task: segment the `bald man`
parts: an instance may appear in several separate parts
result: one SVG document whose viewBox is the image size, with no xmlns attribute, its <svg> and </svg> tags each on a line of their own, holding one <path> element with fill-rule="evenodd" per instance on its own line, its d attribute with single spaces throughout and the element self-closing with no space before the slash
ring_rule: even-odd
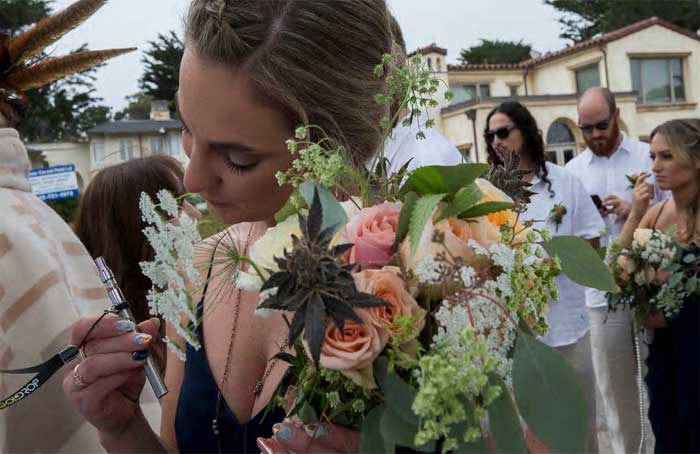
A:
<svg viewBox="0 0 700 454">
<path fill-rule="evenodd" d="M 600 199 L 599 211 L 606 222 L 606 232 L 601 237 L 601 244 L 606 246 L 610 239 L 618 236 L 630 212 L 632 193 L 626 175 L 638 175 L 645 172 L 650 173 L 652 163 L 649 153 L 649 145 L 627 136 L 620 128 L 620 110 L 617 106 L 612 92 L 606 88 L 596 87 L 588 90 L 581 96 L 578 106 L 579 125 L 588 148 L 568 163 L 565 168 L 580 179 L 591 195 Z M 597 290 L 586 289 L 586 302 L 589 312 L 593 361 L 597 381 L 603 400 L 603 407 L 614 453 L 637 451 L 640 443 L 640 430 L 639 391 L 635 385 L 637 365 L 634 349 L 634 331 L 629 311 L 608 312 L 605 293 Z M 656 202 L 669 196 L 656 188 Z"/>
</svg>

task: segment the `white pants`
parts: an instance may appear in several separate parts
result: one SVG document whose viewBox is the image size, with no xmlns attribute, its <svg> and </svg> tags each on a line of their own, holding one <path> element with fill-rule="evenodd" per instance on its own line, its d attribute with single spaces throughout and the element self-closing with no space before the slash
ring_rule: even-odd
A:
<svg viewBox="0 0 700 454">
<path fill-rule="evenodd" d="M 623 453 L 638 452 L 641 434 L 640 425 L 639 392 L 637 384 L 637 368 L 634 345 L 634 332 L 631 310 L 619 309 L 615 312 L 608 312 L 608 307 L 588 308 L 591 328 L 591 340 L 593 363 L 596 379 L 602 400 L 603 412 L 610 438 L 613 453 Z"/>
<path fill-rule="evenodd" d="M 566 360 L 574 370 L 577 378 L 582 388 L 588 412 L 586 446 L 584 452 L 594 454 L 598 453 L 598 443 L 596 418 L 597 414 L 596 409 L 596 398 L 595 375 L 593 366 L 592 357 L 590 333 L 588 333 L 576 343 L 564 346 L 554 348 L 563 355 Z"/>
</svg>

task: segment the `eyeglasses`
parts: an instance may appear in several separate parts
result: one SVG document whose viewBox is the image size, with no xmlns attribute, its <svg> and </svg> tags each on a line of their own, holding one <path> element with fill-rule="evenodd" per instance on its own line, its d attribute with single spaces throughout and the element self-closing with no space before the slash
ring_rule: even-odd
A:
<svg viewBox="0 0 700 454">
<path fill-rule="evenodd" d="M 589 135 L 593 133 L 594 128 L 600 131 L 604 131 L 608 130 L 612 122 L 613 117 L 612 115 L 605 120 L 591 125 L 579 125 L 579 128 L 584 134 Z"/>
<path fill-rule="evenodd" d="M 497 137 L 502 140 L 504 140 L 508 138 L 512 130 L 517 129 L 517 125 L 506 125 L 508 126 L 503 126 L 491 131 L 491 130 L 485 132 L 484 134 L 485 142 L 490 143 L 495 139 L 493 138 Z"/>
</svg>

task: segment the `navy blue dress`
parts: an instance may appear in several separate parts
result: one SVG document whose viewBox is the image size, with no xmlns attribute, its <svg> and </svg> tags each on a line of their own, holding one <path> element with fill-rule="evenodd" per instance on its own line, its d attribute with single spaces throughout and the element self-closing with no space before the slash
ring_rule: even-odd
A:
<svg viewBox="0 0 700 454">
<path fill-rule="evenodd" d="M 650 346 L 647 360 L 648 372 L 645 380 L 648 387 L 650 403 L 649 410 L 649 418 L 656 440 L 655 453 L 700 453 L 700 298 L 695 295 L 686 299 L 680 313 L 670 321 L 668 328 L 655 330 L 654 339 Z M 696 255 L 700 249 L 695 248 Z"/>
<path fill-rule="evenodd" d="M 207 361 L 202 325 L 201 323 L 196 331 L 201 344 L 199 351 L 187 345 L 184 379 L 181 387 L 176 414 L 175 429 L 180 453 L 259 453 L 256 441 L 258 437 L 269 438 L 272 434 L 272 426 L 285 418 L 285 412 L 279 409 L 266 415 L 264 409 L 246 424 L 240 424 L 222 396 L 218 418 L 219 436 L 215 435 L 212 429 L 212 421 L 215 416 L 219 388 L 212 374 Z M 202 316 L 203 298 L 198 307 L 198 318 Z"/>
</svg>

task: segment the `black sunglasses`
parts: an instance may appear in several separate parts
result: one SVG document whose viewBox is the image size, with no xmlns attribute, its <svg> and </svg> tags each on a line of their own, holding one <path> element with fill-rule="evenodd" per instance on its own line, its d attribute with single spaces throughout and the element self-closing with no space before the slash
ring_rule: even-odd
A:
<svg viewBox="0 0 700 454">
<path fill-rule="evenodd" d="M 579 125 L 579 129 L 585 134 L 588 135 L 592 134 L 594 128 L 600 131 L 604 131 L 608 130 L 612 122 L 613 116 L 611 115 L 608 119 L 599 122 L 592 125 Z"/>
<path fill-rule="evenodd" d="M 485 142 L 490 143 L 495 139 L 493 138 L 497 137 L 502 140 L 504 140 L 508 138 L 512 130 L 517 129 L 517 125 L 506 125 L 508 126 L 503 126 L 491 131 L 491 130 L 485 132 L 484 134 Z"/>
</svg>

